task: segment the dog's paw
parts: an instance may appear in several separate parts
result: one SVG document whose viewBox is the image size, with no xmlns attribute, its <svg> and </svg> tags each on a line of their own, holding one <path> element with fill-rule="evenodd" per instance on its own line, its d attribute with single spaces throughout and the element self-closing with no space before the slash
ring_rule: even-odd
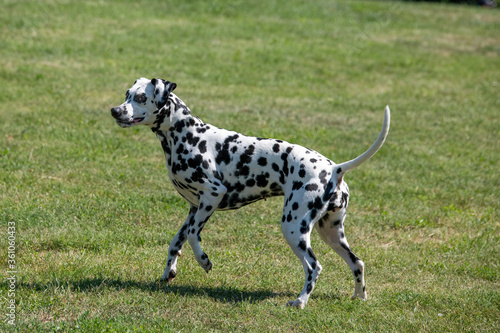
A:
<svg viewBox="0 0 500 333">
<path fill-rule="evenodd" d="M 366 301 L 367 299 L 367 294 L 365 290 L 364 292 L 354 293 L 351 297 L 352 300 L 358 299 L 362 301 Z"/>
<path fill-rule="evenodd" d="M 205 253 L 203 253 L 198 261 L 199 265 L 208 273 L 211 269 L 212 268 L 212 264 L 208 257 L 209 256 Z"/>
<path fill-rule="evenodd" d="M 205 269 L 206 273 L 209 273 L 210 269 L 211 271 L 212 265 L 211 261 L 207 259 L 208 261 L 208 263 L 202 267 Z"/>
<path fill-rule="evenodd" d="M 302 301 L 299 299 L 298 299 L 294 301 L 290 301 L 287 303 L 287 307 L 293 307 L 297 308 L 304 309 L 304 308 L 306 304 Z"/>
<path fill-rule="evenodd" d="M 161 279 L 160 278 L 160 282 L 164 282 L 169 283 L 175 278 L 177 274 L 177 270 L 168 270 L 170 271 L 165 271 Z"/>
</svg>

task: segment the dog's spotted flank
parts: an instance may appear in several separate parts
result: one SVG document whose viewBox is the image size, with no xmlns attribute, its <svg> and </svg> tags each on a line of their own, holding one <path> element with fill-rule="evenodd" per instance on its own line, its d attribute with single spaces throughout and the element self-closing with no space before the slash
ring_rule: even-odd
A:
<svg viewBox="0 0 500 333">
<path fill-rule="evenodd" d="M 212 126 L 191 115 L 189 108 L 172 92 L 176 87 L 175 83 L 159 79 L 149 80 L 141 77 L 127 92 L 125 103 L 111 109 L 111 113 L 120 127 L 128 127 L 139 125 L 148 125 L 160 141 L 165 154 L 169 178 L 178 192 L 191 206 L 186 220 L 169 245 L 167 264 L 161 280 L 169 282 L 177 276 L 176 264 L 184 242 L 188 241 L 200 266 L 208 273 L 213 266 L 200 244 L 200 233 L 214 210 L 236 209 L 267 197 L 284 196 L 285 200 L 281 225 L 282 233 L 292 250 L 302 263 L 305 274 L 305 284 L 297 299 L 287 305 L 302 308 L 306 305 L 322 268 L 311 247 L 310 236 L 314 226 L 323 240 L 347 262 L 354 276 L 355 286 L 353 298 L 366 299 L 363 262 L 352 252 L 345 237 L 344 224 L 349 198 L 349 189 L 343 178 L 345 173 L 357 167 L 371 157 L 382 147 L 389 131 L 390 111 L 386 106 L 383 128 L 375 142 L 365 153 L 350 161 L 337 164 L 315 151 L 280 140 L 252 137 Z"/>
</svg>

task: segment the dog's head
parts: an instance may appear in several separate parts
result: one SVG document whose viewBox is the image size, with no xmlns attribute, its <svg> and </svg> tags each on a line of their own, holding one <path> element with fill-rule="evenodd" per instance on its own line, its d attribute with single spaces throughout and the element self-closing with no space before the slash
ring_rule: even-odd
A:
<svg viewBox="0 0 500 333">
<path fill-rule="evenodd" d="M 145 78 L 139 78 L 134 84 L 126 93 L 126 97 L 125 102 L 118 106 L 111 109 L 111 115 L 115 118 L 118 125 L 122 127 L 130 127 L 139 124 L 146 125 L 152 127 L 165 106 L 171 93 L 177 86 L 175 83 L 159 79 L 154 79 L 150 80 Z"/>
</svg>

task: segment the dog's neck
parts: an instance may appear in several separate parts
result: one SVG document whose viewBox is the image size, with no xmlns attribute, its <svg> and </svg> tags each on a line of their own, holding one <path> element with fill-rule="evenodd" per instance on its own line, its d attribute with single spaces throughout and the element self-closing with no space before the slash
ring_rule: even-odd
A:
<svg viewBox="0 0 500 333">
<path fill-rule="evenodd" d="M 166 134 L 172 127 L 179 126 L 179 124 L 176 125 L 177 122 L 192 118 L 191 112 L 184 102 L 175 95 L 171 94 L 168 98 L 167 103 L 157 111 L 157 115 L 156 119 L 150 129 L 155 133 L 162 132 Z"/>
<path fill-rule="evenodd" d="M 194 132 L 194 128 L 200 128 L 206 125 L 200 120 L 200 119 L 192 115 L 190 109 L 186 106 L 184 102 L 175 95 L 171 94 L 168 99 L 167 103 L 158 111 L 157 117 L 151 129 L 157 136 L 160 141 L 167 158 L 167 164 L 170 164 L 170 157 L 173 147 L 178 143 L 177 141 L 179 137 L 177 134 L 187 130 L 190 126 Z"/>
</svg>

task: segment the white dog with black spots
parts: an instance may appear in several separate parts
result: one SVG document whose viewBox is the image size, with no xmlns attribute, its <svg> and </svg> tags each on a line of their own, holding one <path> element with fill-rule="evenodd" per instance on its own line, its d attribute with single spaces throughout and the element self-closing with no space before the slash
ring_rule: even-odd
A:
<svg viewBox="0 0 500 333">
<path fill-rule="evenodd" d="M 175 83 L 159 79 L 149 80 L 141 77 L 127 92 L 125 103 L 111 109 L 111 113 L 120 127 L 143 125 L 150 127 L 160 141 L 165 154 L 169 178 L 178 192 L 191 206 L 186 220 L 169 245 L 167 264 L 161 279 L 170 282 L 177 274 L 176 264 L 184 242 L 188 241 L 200 266 L 208 273 L 213 266 L 200 244 L 200 233 L 214 211 L 236 209 L 259 200 L 275 196 L 285 196 L 281 225 L 282 233 L 292 250 L 302 263 L 305 274 L 305 284 L 297 299 L 287 304 L 301 309 L 306 305 L 322 268 L 311 247 L 310 235 L 314 226 L 321 237 L 349 266 L 354 276 L 355 290 L 352 298 L 367 299 L 364 277 L 364 264 L 351 250 L 345 237 L 344 224 L 349 197 L 349 189 L 343 178 L 344 174 L 360 165 L 374 155 L 382 146 L 388 134 L 390 121 L 390 109 L 386 107 L 383 127 L 374 144 L 364 153 L 350 161 L 337 164 L 313 150 L 280 140 L 251 137 L 207 124 L 191 114 L 190 109 L 172 92 L 176 87 Z"/>
</svg>

